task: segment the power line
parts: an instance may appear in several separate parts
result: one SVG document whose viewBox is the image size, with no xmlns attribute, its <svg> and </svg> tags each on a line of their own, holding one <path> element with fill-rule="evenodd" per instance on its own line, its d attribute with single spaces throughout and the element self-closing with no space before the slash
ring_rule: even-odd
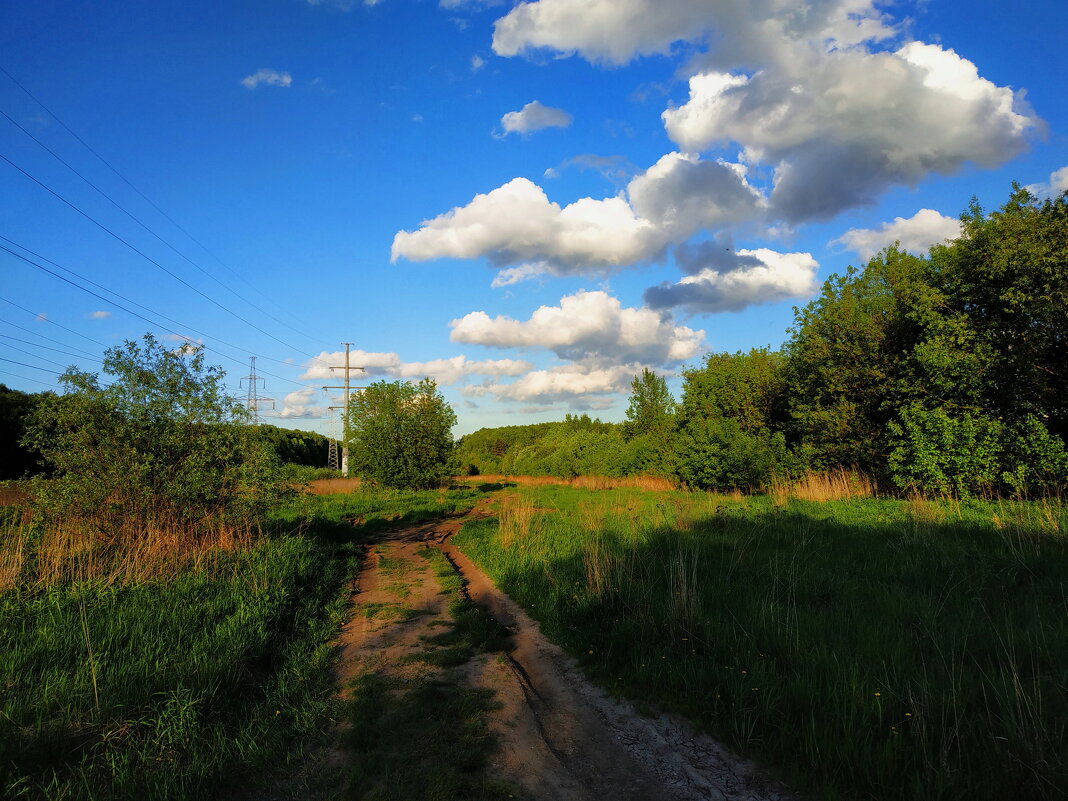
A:
<svg viewBox="0 0 1068 801">
<path fill-rule="evenodd" d="M 113 305 L 131 315 L 148 323 L 153 326 L 163 327 L 165 331 L 188 341 L 194 341 L 173 329 L 161 326 L 159 322 L 151 319 L 95 292 L 47 268 L 31 259 L 16 252 L 5 246 L 0 245 L 0 250 L 4 251 L 26 263 L 84 292 Z M 262 371 L 264 375 L 268 375 L 274 378 L 304 387 L 319 389 L 316 386 Z M 241 364 L 240 360 L 218 349 L 202 345 L 206 350 L 217 353 L 225 358 Z M 212 337 L 219 342 L 229 347 L 239 350 L 248 350 L 216 337 Z M 60 268 L 96 286 L 100 285 L 86 279 L 68 268 Z M 36 255 L 33 251 L 24 248 L 6 237 L 0 236 L 1 239 Z M 170 320 L 170 318 L 132 302 L 128 301 L 164 319 Z M 175 324 L 206 336 L 203 332 L 172 320 Z M 285 361 L 269 357 L 262 357 L 285 364 Z M 123 297 L 110 290 L 101 287 L 112 294 Z"/>
<path fill-rule="evenodd" d="M 79 351 L 87 357 L 92 358 L 95 356 L 88 351 L 53 338 L 43 335 L 28 328 L 6 320 L 0 319 L 0 323 L 11 326 L 25 332 L 37 337 L 69 348 L 76 351 Z"/>
<path fill-rule="evenodd" d="M 245 283 L 262 297 L 282 309 L 282 307 L 261 291 L 243 276 L 224 262 L 213 252 L 176 221 L 138 188 L 130 180 L 84 140 L 48 107 L 0 64 L 0 71 L 25 94 L 51 117 L 78 142 L 102 163 L 124 183 L 162 216 L 227 270 Z"/>
<path fill-rule="evenodd" d="M 5 370 L 0 370 L 0 374 L 7 375 L 21 380 L 34 382 L 49 387 L 58 388 L 56 384 L 39 380 L 39 379 L 32 378 L 13 373 Z"/>
<path fill-rule="evenodd" d="M 29 314 L 38 320 L 49 323 L 103 347 L 108 347 L 106 344 L 74 330 L 54 321 L 39 313 L 34 312 L 9 299 L 0 296 L 0 300 L 21 310 Z M 1 236 L 0 238 L 17 247 L 21 246 Z M 47 261 L 47 260 L 37 254 L 33 254 Z M 22 248 L 28 252 L 33 253 L 27 249 Z M 7 323 L 10 325 L 16 325 L 11 323 Z M 55 262 L 48 262 L 53 264 Z M 17 325 L 15 327 L 22 327 Z"/>
<path fill-rule="evenodd" d="M 55 371 L 44 368 L 38 367 L 35 365 L 0 357 L 0 361 L 2 361 L 21 366 L 30 368 L 57 375 L 63 375 L 62 372 Z M 51 362 L 55 364 L 57 363 Z"/>
<path fill-rule="evenodd" d="M 18 171 L 80 215 L 180 283 L 206 300 L 257 331 L 289 349 L 318 361 L 318 357 L 307 353 L 266 331 L 200 290 L 151 257 L 55 191 L 21 167 L 0 153 L 0 159 Z"/>
<path fill-rule="evenodd" d="M 0 114 L 48 153 L 119 210 L 180 257 L 220 286 L 254 309 L 270 318 L 275 322 L 288 328 L 310 339 L 314 338 L 295 328 L 257 305 L 221 281 L 157 233 L 145 223 L 115 200 L 4 111 L 0 108 Z"/>
<path fill-rule="evenodd" d="M 61 353 L 65 355 L 80 359 L 86 359 L 102 363 L 101 359 L 91 356 L 84 356 L 48 346 L 43 345 L 22 339 L 3 334 L 0 334 L 4 339 L 9 339 L 36 347 Z"/>
<path fill-rule="evenodd" d="M 53 365 L 66 368 L 69 365 L 64 365 L 58 362 L 40 356 L 34 353 L 10 344 L 6 344 L 5 346 L 10 349 L 27 355 Z"/>
</svg>

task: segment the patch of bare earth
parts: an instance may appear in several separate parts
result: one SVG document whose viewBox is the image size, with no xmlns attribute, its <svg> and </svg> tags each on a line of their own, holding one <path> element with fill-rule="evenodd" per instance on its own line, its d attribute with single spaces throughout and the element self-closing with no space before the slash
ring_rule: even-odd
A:
<svg viewBox="0 0 1068 801">
<path fill-rule="evenodd" d="M 645 718 L 628 703 L 612 699 L 585 679 L 571 658 L 541 634 L 538 625 L 447 539 L 460 528 L 463 520 L 416 526 L 393 532 L 371 548 L 359 577 L 353 616 L 340 635 L 339 677 L 342 688 L 356 677 L 371 670 L 402 679 L 441 669 L 407 659 L 449 614 L 431 569 L 417 551 L 425 546 L 439 548 L 466 579 L 469 596 L 512 632 L 515 646 L 505 658 L 479 653 L 464 666 L 460 675 L 470 686 L 492 691 L 500 707 L 483 713 L 498 744 L 491 771 L 521 796 L 538 801 L 697 801 L 792 801 L 793 795 L 750 763 L 731 754 L 711 738 L 695 733 L 684 721 L 668 716 Z M 365 609 L 382 609 L 401 600 L 411 609 L 425 610 L 425 614 L 398 617 L 383 613 L 368 618 Z M 343 750 L 333 751 L 333 760 L 345 760 Z"/>
</svg>

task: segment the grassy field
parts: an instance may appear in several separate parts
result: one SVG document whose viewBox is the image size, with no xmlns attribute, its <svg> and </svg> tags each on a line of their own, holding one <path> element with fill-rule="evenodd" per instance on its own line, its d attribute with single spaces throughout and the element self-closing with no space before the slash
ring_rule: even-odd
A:
<svg viewBox="0 0 1068 801">
<path fill-rule="evenodd" d="M 810 799 L 1051 799 L 1068 797 L 1068 516 L 1060 504 L 973 503 L 856 499 L 822 502 L 775 498 L 626 490 L 589 491 L 569 487 L 521 486 L 500 497 L 499 517 L 467 525 L 455 540 L 605 687 L 643 703 L 681 713 L 784 775 Z"/>
<path fill-rule="evenodd" d="M 94 565 L 94 572 L 55 581 L 39 532 L 14 509 L 0 510 L 0 555 L 5 581 L 0 593 L 0 795 L 6 798 L 187 799 L 244 796 L 250 788 L 293 777 L 337 714 L 329 643 L 344 615 L 358 542 L 383 526 L 425 519 L 469 508 L 481 494 L 473 489 L 449 492 L 385 493 L 301 498 L 277 514 L 268 533 L 254 540 L 167 557 L 153 569 L 130 570 L 129 560 L 111 554 L 78 562 Z"/>
</svg>

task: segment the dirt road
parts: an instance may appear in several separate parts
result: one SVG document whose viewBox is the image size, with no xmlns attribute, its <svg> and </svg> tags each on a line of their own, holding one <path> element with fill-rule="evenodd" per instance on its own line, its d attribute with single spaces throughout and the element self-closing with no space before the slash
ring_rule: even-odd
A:
<svg viewBox="0 0 1068 801">
<path fill-rule="evenodd" d="M 481 713 L 496 743 L 487 771 L 530 801 L 713 801 L 787 801 L 794 796 L 706 736 L 696 734 L 684 722 L 666 716 L 651 718 L 640 716 L 630 704 L 612 699 L 585 679 L 570 658 L 540 633 L 539 626 L 448 540 L 468 518 L 486 514 L 482 506 L 466 517 L 411 527 L 388 534 L 372 546 L 358 579 L 352 618 L 342 631 L 340 672 L 343 685 L 370 671 L 404 683 L 436 674 L 491 694 L 498 705 Z M 449 609 L 427 556 L 428 547 L 443 553 L 465 580 L 469 596 L 512 632 L 513 648 L 506 654 L 477 653 L 449 674 L 434 661 L 413 658 L 449 624 Z M 340 750 L 334 758 L 346 759 Z"/>
</svg>

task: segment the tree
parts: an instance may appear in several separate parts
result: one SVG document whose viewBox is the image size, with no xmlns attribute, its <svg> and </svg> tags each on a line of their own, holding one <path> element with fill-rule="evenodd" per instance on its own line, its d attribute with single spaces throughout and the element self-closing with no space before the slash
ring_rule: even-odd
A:
<svg viewBox="0 0 1068 801">
<path fill-rule="evenodd" d="M 109 534 L 167 529 L 193 534 L 217 530 L 217 526 L 254 521 L 285 492 L 272 450 L 248 425 L 244 407 L 225 393 L 223 369 L 205 364 L 203 347 L 188 345 L 173 351 L 146 333 L 141 344 L 131 341 L 105 352 L 102 371 L 114 379 L 104 386 L 97 375 L 70 368 L 60 378 L 63 394 L 43 394 L 27 421 L 24 445 L 38 452 L 54 476 L 38 483 L 36 491 L 43 513 L 68 520 L 77 518 Z"/>
<path fill-rule="evenodd" d="M 631 468 L 640 473 L 666 475 L 672 473 L 674 461 L 674 437 L 676 404 L 664 379 L 646 368 L 632 380 L 632 392 L 626 414 L 627 419 L 623 426 L 623 433 L 627 441 Z"/>
<path fill-rule="evenodd" d="M 438 391 L 435 382 L 428 377 L 416 384 L 401 381 L 373 383 L 349 399 L 349 458 L 352 471 L 361 478 L 387 487 L 419 489 L 439 486 L 453 474 L 455 447 L 451 430 L 457 422 L 455 412 Z"/>
<path fill-rule="evenodd" d="M 11 389 L 0 383 L 0 480 L 20 478 L 28 473 L 37 472 L 37 458 L 19 443 L 24 433 L 25 422 L 31 413 L 41 395 L 26 393 Z"/>
</svg>

